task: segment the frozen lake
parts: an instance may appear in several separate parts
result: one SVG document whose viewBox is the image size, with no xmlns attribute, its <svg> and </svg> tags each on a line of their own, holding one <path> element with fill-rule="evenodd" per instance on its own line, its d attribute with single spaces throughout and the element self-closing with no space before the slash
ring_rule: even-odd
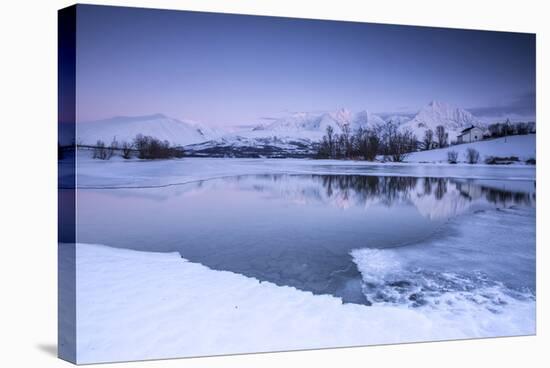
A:
<svg viewBox="0 0 550 368">
<path fill-rule="evenodd" d="M 77 241 L 81 243 L 106 244 L 115 247 L 158 252 L 179 252 L 183 258 L 217 270 L 230 271 L 282 286 L 291 286 L 301 290 L 341 297 L 344 302 L 364 304 L 404 304 L 414 307 L 435 306 L 443 302 L 464 306 L 464 300 L 498 310 L 503 307 L 505 297 L 524 299 L 535 296 L 535 185 L 533 180 L 479 179 L 401 176 L 353 175 L 354 167 L 346 175 L 317 173 L 301 174 L 282 173 L 270 174 L 251 174 L 195 181 L 184 184 L 147 188 L 78 189 Z M 446 299 L 446 295 L 462 294 L 460 302 Z"/>
</svg>

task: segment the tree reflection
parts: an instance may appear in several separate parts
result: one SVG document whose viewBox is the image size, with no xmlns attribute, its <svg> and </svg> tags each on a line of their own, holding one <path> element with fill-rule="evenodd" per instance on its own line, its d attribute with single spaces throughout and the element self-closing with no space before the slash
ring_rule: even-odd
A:
<svg viewBox="0 0 550 368">
<path fill-rule="evenodd" d="M 383 176 L 363 175 L 327 175 L 313 174 L 309 175 L 295 174 L 264 174 L 266 175 L 242 176 L 230 179 L 238 183 L 240 188 L 246 187 L 257 192 L 263 192 L 275 194 L 273 198 L 290 197 L 301 201 L 328 202 L 347 207 L 351 205 L 364 206 L 375 202 L 389 207 L 400 204 L 412 204 L 418 207 L 422 203 L 423 210 L 427 211 L 438 202 L 445 201 L 449 202 L 449 208 L 464 209 L 479 201 L 502 207 L 514 205 L 533 206 L 535 201 L 535 191 L 507 190 L 494 187 L 503 182 L 495 182 L 494 186 L 482 184 L 475 180 L 428 177 Z"/>
</svg>

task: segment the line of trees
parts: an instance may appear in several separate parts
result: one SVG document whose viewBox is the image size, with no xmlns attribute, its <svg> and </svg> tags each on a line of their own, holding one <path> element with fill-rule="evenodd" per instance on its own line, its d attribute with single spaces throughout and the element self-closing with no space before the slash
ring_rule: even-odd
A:
<svg viewBox="0 0 550 368">
<path fill-rule="evenodd" d="M 512 123 L 509 119 L 502 123 L 496 123 L 488 125 L 488 133 L 490 137 L 495 138 L 507 136 L 512 135 L 524 135 L 536 132 L 536 126 L 534 122 L 520 122 Z"/>
<path fill-rule="evenodd" d="M 448 137 L 448 133 L 443 125 L 437 125 L 435 131 L 435 133 L 431 128 L 425 131 L 423 139 L 421 143 L 421 149 L 425 150 L 429 150 L 435 148 L 441 148 L 449 146 Z"/>
<path fill-rule="evenodd" d="M 184 157 L 185 153 L 182 147 L 172 145 L 166 140 L 162 141 L 154 137 L 138 134 L 131 143 L 123 141 L 121 145 L 114 137 L 111 143 L 107 145 L 102 140 L 98 140 L 93 148 L 93 158 L 95 159 L 108 160 L 114 156 L 116 151 L 121 151 L 121 156 L 125 159 L 129 159 L 136 155 L 141 159 L 158 159 L 179 158 Z"/>
<path fill-rule="evenodd" d="M 134 146 L 138 153 L 138 158 L 143 159 L 156 159 L 179 158 L 184 156 L 183 148 L 178 146 L 173 146 L 166 140 L 162 141 L 156 138 L 149 136 L 145 136 L 138 134 L 134 140 Z"/>
<path fill-rule="evenodd" d="M 417 150 L 417 140 L 415 135 L 409 130 L 399 130 L 397 124 L 390 122 L 384 125 L 375 126 L 367 129 L 361 128 L 353 132 L 348 124 L 343 125 L 341 133 L 335 133 L 332 126 L 328 126 L 325 134 L 320 142 L 317 154 L 317 158 L 344 159 L 362 159 L 370 161 L 375 160 L 378 155 L 383 155 L 385 159 L 395 162 L 400 162 L 404 160 L 409 153 Z"/>
<path fill-rule="evenodd" d="M 114 137 L 110 145 L 108 147 L 102 140 L 98 140 L 93 150 L 93 158 L 95 159 L 108 160 L 112 157 L 113 157 L 115 152 L 118 148 L 118 143 Z"/>
</svg>

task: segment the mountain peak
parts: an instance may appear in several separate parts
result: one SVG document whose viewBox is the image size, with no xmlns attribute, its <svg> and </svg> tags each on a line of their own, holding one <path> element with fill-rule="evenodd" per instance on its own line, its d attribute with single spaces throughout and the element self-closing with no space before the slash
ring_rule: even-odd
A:
<svg viewBox="0 0 550 368">
<path fill-rule="evenodd" d="M 428 107 L 430 107 L 433 109 L 439 109 L 452 107 L 449 104 L 441 102 L 436 100 L 432 100 L 428 105 Z"/>
<path fill-rule="evenodd" d="M 352 119 L 352 113 L 348 110 L 344 108 L 341 108 L 332 114 L 331 114 L 333 119 L 339 124 L 341 125 L 350 123 Z"/>
<path fill-rule="evenodd" d="M 335 114 L 344 115 L 349 115 L 351 114 L 350 110 L 347 109 L 343 107 L 336 110 Z"/>
<path fill-rule="evenodd" d="M 442 125 L 447 131 L 451 140 L 455 138 L 457 133 L 463 129 L 473 125 L 480 126 L 478 119 L 466 110 L 439 101 L 433 100 L 426 106 L 420 110 L 412 120 L 402 125 L 405 128 L 412 130 L 415 135 L 420 138 L 424 135 L 425 131 L 429 129 L 435 131 L 438 125 Z"/>
</svg>

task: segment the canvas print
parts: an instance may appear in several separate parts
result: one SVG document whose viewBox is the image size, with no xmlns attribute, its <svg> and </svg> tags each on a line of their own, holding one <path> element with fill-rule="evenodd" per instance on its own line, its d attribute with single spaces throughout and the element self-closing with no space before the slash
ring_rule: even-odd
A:
<svg viewBox="0 0 550 368">
<path fill-rule="evenodd" d="M 531 34 L 119 7 L 77 5 L 59 11 L 59 357 L 75 363 L 93 363 L 526 335 L 536 334 L 536 163 L 535 34 Z"/>
</svg>

